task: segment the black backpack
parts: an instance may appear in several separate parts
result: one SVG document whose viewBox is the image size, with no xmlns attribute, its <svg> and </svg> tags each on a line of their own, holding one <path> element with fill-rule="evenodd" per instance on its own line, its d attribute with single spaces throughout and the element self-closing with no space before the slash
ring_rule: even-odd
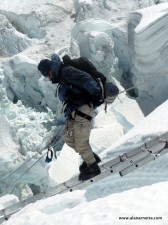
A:
<svg viewBox="0 0 168 225">
<path fill-rule="evenodd" d="M 68 55 L 66 55 L 61 59 L 63 59 L 63 63 L 66 65 L 69 65 L 75 67 L 75 68 L 80 70 L 86 72 L 92 76 L 93 78 L 98 84 L 100 88 L 102 94 L 101 98 L 104 100 L 106 97 L 105 87 L 106 83 L 106 78 L 101 72 L 97 71 L 96 67 L 85 57 L 80 57 L 75 59 L 71 59 Z"/>
<path fill-rule="evenodd" d="M 85 57 L 80 57 L 75 59 L 71 59 L 68 55 L 66 55 L 61 59 L 63 59 L 63 63 L 66 65 L 69 65 L 74 67 L 77 69 L 81 70 L 90 74 L 99 85 L 101 92 L 101 100 L 103 100 L 102 103 L 105 102 L 105 110 L 106 112 L 107 104 L 109 103 L 113 103 L 119 93 L 119 89 L 118 88 L 113 82 L 107 83 L 106 82 L 106 78 L 102 73 L 98 71 L 94 65 Z M 77 97 L 75 96 L 71 96 L 71 99 L 73 100 Z M 80 100 L 80 96 L 78 96 L 79 98 L 79 102 Z M 78 102 L 78 99 L 76 99 L 76 102 Z"/>
</svg>

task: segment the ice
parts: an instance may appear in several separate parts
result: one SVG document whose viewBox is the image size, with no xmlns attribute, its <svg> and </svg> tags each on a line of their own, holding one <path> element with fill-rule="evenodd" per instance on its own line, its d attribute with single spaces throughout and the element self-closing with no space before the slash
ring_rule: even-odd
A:
<svg viewBox="0 0 168 225">
<path fill-rule="evenodd" d="M 61 56 L 68 53 L 73 59 L 81 55 L 88 57 L 100 71 L 104 73 L 108 81 L 116 82 L 121 92 L 112 105 L 107 106 L 107 112 L 104 111 L 104 106 L 99 107 L 94 121 L 90 139 L 90 143 L 94 151 L 99 154 L 103 161 L 108 160 L 134 148 L 145 141 L 156 137 L 168 131 L 167 102 L 168 91 L 167 86 L 167 45 L 168 41 L 167 34 L 167 25 L 168 5 L 167 1 L 127 0 L 120 1 L 110 0 L 101 1 L 83 0 L 69 1 L 63 0 L 32 0 L 28 1 L 18 0 L 13 1 L 5 0 L 0 3 L 0 122 L 0 191 L 4 196 L 0 198 L 0 209 L 30 197 L 70 178 L 78 173 L 78 166 L 82 161 L 77 154 L 68 147 L 59 143 L 56 150 L 63 149 L 58 154 L 58 159 L 48 164 L 44 163 L 48 145 L 59 129 L 61 124 L 65 122 L 61 113 L 62 109 L 62 104 L 55 95 L 57 87 L 48 80 L 40 75 L 37 69 L 38 62 L 44 58 L 50 58 L 51 54 L 55 52 Z M 149 220 L 141 219 L 141 224 L 148 224 L 167 225 L 168 220 L 167 213 L 167 155 L 122 178 L 117 175 L 109 177 L 92 185 L 88 189 L 55 196 L 27 206 L 20 212 L 14 215 L 4 224 L 57 224 L 61 225 L 68 224 L 111 224 L 113 220 L 115 224 L 134 224 L 138 221 L 134 219 L 127 219 L 119 220 L 119 217 L 162 217 L 162 220 Z M 128 93 L 125 89 L 135 86 L 133 90 Z"/>
<path fill-rule="evenodd" d="M 143 9 L 131 14 L 128 23 L 128 35 L 129 42 L 133 44 L 130 45 L 131 63 L 130 67 L 132 79 L 133 84 L 137 87 L 139 98 L 139 105 L 143 108 L 144 101 L 148 102 L 153 102 L 154 106 L 153 107 L 151 103 L 151 109 L 164 102 L 167 98 L 167 85 L 166 85 L 168 77 L 167 70 L 167 57 L 168 59 L 167 50 L 167 27 L 165 21 L 167 21 L 168 11 L 167 12 L 168 4 L 164 3 L 159 5 L 148 8 Z M 150 78 L 150 84 L 146 81 Z M 147 89 L 146 84 L 148 87 Z"/>
</svg>

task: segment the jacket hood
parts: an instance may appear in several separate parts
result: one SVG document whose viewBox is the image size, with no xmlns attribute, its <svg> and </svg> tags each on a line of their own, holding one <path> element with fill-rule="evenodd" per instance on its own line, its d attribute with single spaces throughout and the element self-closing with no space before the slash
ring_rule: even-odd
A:
<svg viewBox="0 0 168 225">
<path fill-rule="evenodd" d="M 52 83 L 58 83 L 59 79 L 59 77 L 58 77 L 61 64 L 61 62 L 60 58 L 57 54 L 53 54 L 51 57 L 52 66 L 50 67 L 53 69 L 54 73 L 54 79 Z"/>
</svg>

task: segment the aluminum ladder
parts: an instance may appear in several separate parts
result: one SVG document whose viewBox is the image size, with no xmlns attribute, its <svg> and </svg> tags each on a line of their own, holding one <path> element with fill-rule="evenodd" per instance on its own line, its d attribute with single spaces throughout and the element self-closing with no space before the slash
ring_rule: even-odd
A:
<svg viewBox="0 0 168 225">
<path fill-rule="evenodd" d="M 102 173 L 86 181 L 82 182 L 78 180 L 78 176 L 74 177 L 71 179 L 47 190 L 46 192 L 42 192 L 8 207 L 0 210 L 0 223 L 7 219 L 13 214 L 22 209 L 22 208 L 30 203 L 33 203 L 39 200 L 59 194 L 76 190 L 84 189 L 86 187 L 92 184 L 113 174 L 118 173 L 122 177 L 129 173 L 150 162 L 167 153 L 168 153 L 168 132 L 158 137 L 139 146 L 134 149 L 100 165 L 101 172 Z"/>
</svg>

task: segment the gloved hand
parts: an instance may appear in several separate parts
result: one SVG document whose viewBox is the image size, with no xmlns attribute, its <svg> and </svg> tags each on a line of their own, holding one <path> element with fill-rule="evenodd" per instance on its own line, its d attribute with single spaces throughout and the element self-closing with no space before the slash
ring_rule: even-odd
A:
<svg viewBox="0 0 168 225">
<path fill-rule="evenodd" d="M 98 95 L 93 95 L 91 99 L 92 105 L 93 103 L 93 108 L 99 107 L 104 101 L 101 97 L 100 94 L 96 94 Z"/>
</svg>

